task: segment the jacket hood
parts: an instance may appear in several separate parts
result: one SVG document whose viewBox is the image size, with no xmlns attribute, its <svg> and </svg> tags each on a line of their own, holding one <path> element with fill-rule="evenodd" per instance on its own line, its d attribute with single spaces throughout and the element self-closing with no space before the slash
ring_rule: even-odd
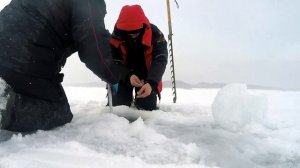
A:
<svg viewBox="0 0 300 168">
<path fill-rule="evenodd" d="M 152 37 L 152 33 L 150 23 L 148 19 L 145 15 L 143 10 L 140 5 L 130 5 L 132 6 L 127 5 L 123 7 L 122 8 L 119 17 L 115 25 L 115 28 L 119 30 L 126 31 L 132 31 L 142 29 L 145 25 L 145 29 L 144 34 L 142 39 L 142 43 L 145 45 L 150 47 L 151 45 Z"/>
</svg>

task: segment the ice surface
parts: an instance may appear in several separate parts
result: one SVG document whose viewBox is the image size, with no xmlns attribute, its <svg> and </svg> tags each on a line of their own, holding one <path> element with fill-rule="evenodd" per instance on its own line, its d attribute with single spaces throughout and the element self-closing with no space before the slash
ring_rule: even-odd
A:
<svg viewBox="0 0 300 168">
<path fill-rule="evenodd" d="M 3 137 L 6 141 L 0 143 L 0 168 L 93 168 L 97 167 L 114 168 L 197 168 L 215 167 L 230 168 L 300 168 L 300 92 L 267 91 L 263 90 L 257 91 L 247 90 L 246 85 L 233 85 L 220 91 L 217 89 L 195 89 L 189 90 L 177 89 L 178 100 L 176 104 L 172 104 L 172 89 L 163 89 L 160 109 L 150 114 L 144 111 L 139 112 L 127 107 L 117 107 L 113 110 L 117 113 L 111 114 L 106 106 L 106 88 L 65 87 L 74 117 L 70 124 L 48 131 L 39 131 L 33 134 L 23 136 L 17 133 L 7 140 L 7 131 Z M 143 117 L 130 123 L 120 115 L 131 115 L 138 116 L 141 112 Z M 0 10 L 11 0 L 0 0 Z M 266 120 L 273 125 L 271 127 L 265 127 Z M 263 94 L 267 95 L 267 100 Z"/>
<path fill-rule="evenodd" d="M 246 129 L 240 129 L 233 131 L 219 126 L 212 114 L 211 106 L 220 93 L 218 89 L 195 89 L 189 90 L 177 89 L 178 99 L 176 104 L 172 104 L 172 89 L 164 89 L 162 93 L 162 101 L 159 109 L 149 113 L 145 111 L 138 111 L 125 106 L 115 107 L 114 113 L 110 113 L 107 104 L 105 88 L 71 87 L 65 87 L 74 117 L 71 123 L 50 131 L 40 131 L 26 136 L 18 135 L 13 135 L 11 139 L 0 143 L 0 167 L 7 168 L 38 168 L 42 167 L 47 168 L 81 167 L 83 168 L 96 167 L 117 168 L 121 167 L 170 168 L 200 168 L 211 167 L 234 168 L 280 168 L 284 167 L 298 168 L 300 164 L 300 127 L 299 123 L 300 92 L 262 91 L 247 90 L 243 85 L 233 85 L 229 92 L 226 88 L 225 93 L 233 93 L 234 97 L 238 95 L 242 99 L 248 100 L 249 96 L 255 96 L 267 95 L 269 109 L 265 117 L 273 122 L 276 129 L 271 129 L 260 123 L 259 113 L 254 110 L 251 121 L 244 121 Z M 143 113 L 143 117 L 131 123 L 121 116 L 122 112 L 126 115 Z M 240 100 L 236 99 L 236 104 L 241 104 Z M 255 107 L 260 103 L 254 102 Z M 222 98 L 220 102 L 227 102 Z M 254 107 L 258 110 L 262 108 Z"/>
</svg>

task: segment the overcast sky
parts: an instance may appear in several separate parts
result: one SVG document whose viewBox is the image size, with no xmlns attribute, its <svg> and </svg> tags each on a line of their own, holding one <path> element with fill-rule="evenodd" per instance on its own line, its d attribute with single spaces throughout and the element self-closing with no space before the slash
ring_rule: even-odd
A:
<svg viewBox="0 0 300 168">
<path fill-rule="evenodd" d="M 176 79 L 191 83 L 206 82 L 225 82 L 229 83 L 234 82 L 291 88 L 300 88 L 300 80 L 299 76 L 300 68 L 300 0 L 190 0 L 178 0 L 180 8 L 178 10 L 173 0 L 171 0 L 171 8 L 172 12 L 174 53 L 176 74 Z M 106 1 L 108 14 L 105 19 L 107 29 L 112 30 L 121 8 L 123 5 L 132 4 L 140 4 L 143 8 L 149 20 L 160 28 L 167 38 L 168 34 L 166 4 L 165 0 L 112 0 Z M 71 83 L 96 81 L 99 80 L 80 63 L 78 58 L 74 55 L 68 61 L 64 70 L 66 83 Z M 170 78 L 169 65 L 163 79 L 168 81 Z M 8 0 L 0 0 L 4 2 Z"/>
</svg>

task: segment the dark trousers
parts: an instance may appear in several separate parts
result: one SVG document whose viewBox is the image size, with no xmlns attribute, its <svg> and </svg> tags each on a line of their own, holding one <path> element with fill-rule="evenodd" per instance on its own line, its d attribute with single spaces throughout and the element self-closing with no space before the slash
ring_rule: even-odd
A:
<svg viewBox="0 0 300 168">
<path fill-rule="evenodd" d="M 71 121 L 72 117 L 72 113 L 71 113 L 69 105 L 65 98 L 62 97 L 59 102 L 50 102 L 45 100 L 39 99 L 16 93 L 11 89 L 9 89 L 8 98 L 6 106 L 6 109 L 1 111 L 2 115 L 1 124 L 2 122 L 2 129 L 17 132 L 30 132 L 38 130 L 48 130 L 53 128 L 59 126 L 63 125 Z"/>
<path fill-rule="evenodd" d="M 65 124 L 71 121 L 73 116 L 71 112 L 69 104 L 64 91 L 60 83 L 40 78 L 27 77 L 23 75 L 22 77 L 18 78 L 18 74 L 14 74 L 14 76 L 5 74 L 0 74 L 3 79 L 9 84 L 3 93 L 0 93 L 0 96 L 7 99 L 6 107 L 0 111 L 1 116 L 1 129 L 18 132 L 30 132 L 38 130 L 48 130 Z M 16 84 L 14 83 L 21 79 L 23 83 L 25 81 L 30 81 L 29 85 L 24 86 L 19 83 Z"/>
<path fill-rule="evenodd" d="M 157 93 L 153 91 L 152 92 L 148 97 L 144 98 L 133 98 L 133 90 L 135 91 L 135 95 L 138 90 L 139 89 L 135 89 L 131 86 L 129 86 L 121 82 L 120 81 L 117 94 L 112 96 L 112 102 L 113 106 L 117 106 L 122 105 L 131 106 L 131 105 L 134 99 L 134 105 L 139 109 L 147 110 L 149 111 L 157 109 Z"/>
</svg>

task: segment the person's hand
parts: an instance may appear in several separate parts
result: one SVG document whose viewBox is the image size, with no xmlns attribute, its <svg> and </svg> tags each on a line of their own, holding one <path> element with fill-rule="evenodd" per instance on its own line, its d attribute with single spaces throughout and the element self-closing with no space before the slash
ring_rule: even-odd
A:
<svg viewBox="0 0 300 168">
<path fill-rule="evenodd" d="M 142 86 L 142 87 L 137 93 L 136 99 L 137 98 L 144 98 L 150 95 L 152 91 L 152 88 L 150 84 L 148 83 L 146 83 L 146 84 Z"/>
<path fill-rule="evenodd" d="M 131 75 L 130 78 L 130 84 L 135 87 L 142 87 L 144 84 L 144 82 L 139 79 L 136 75 Z"/>
</svg>

